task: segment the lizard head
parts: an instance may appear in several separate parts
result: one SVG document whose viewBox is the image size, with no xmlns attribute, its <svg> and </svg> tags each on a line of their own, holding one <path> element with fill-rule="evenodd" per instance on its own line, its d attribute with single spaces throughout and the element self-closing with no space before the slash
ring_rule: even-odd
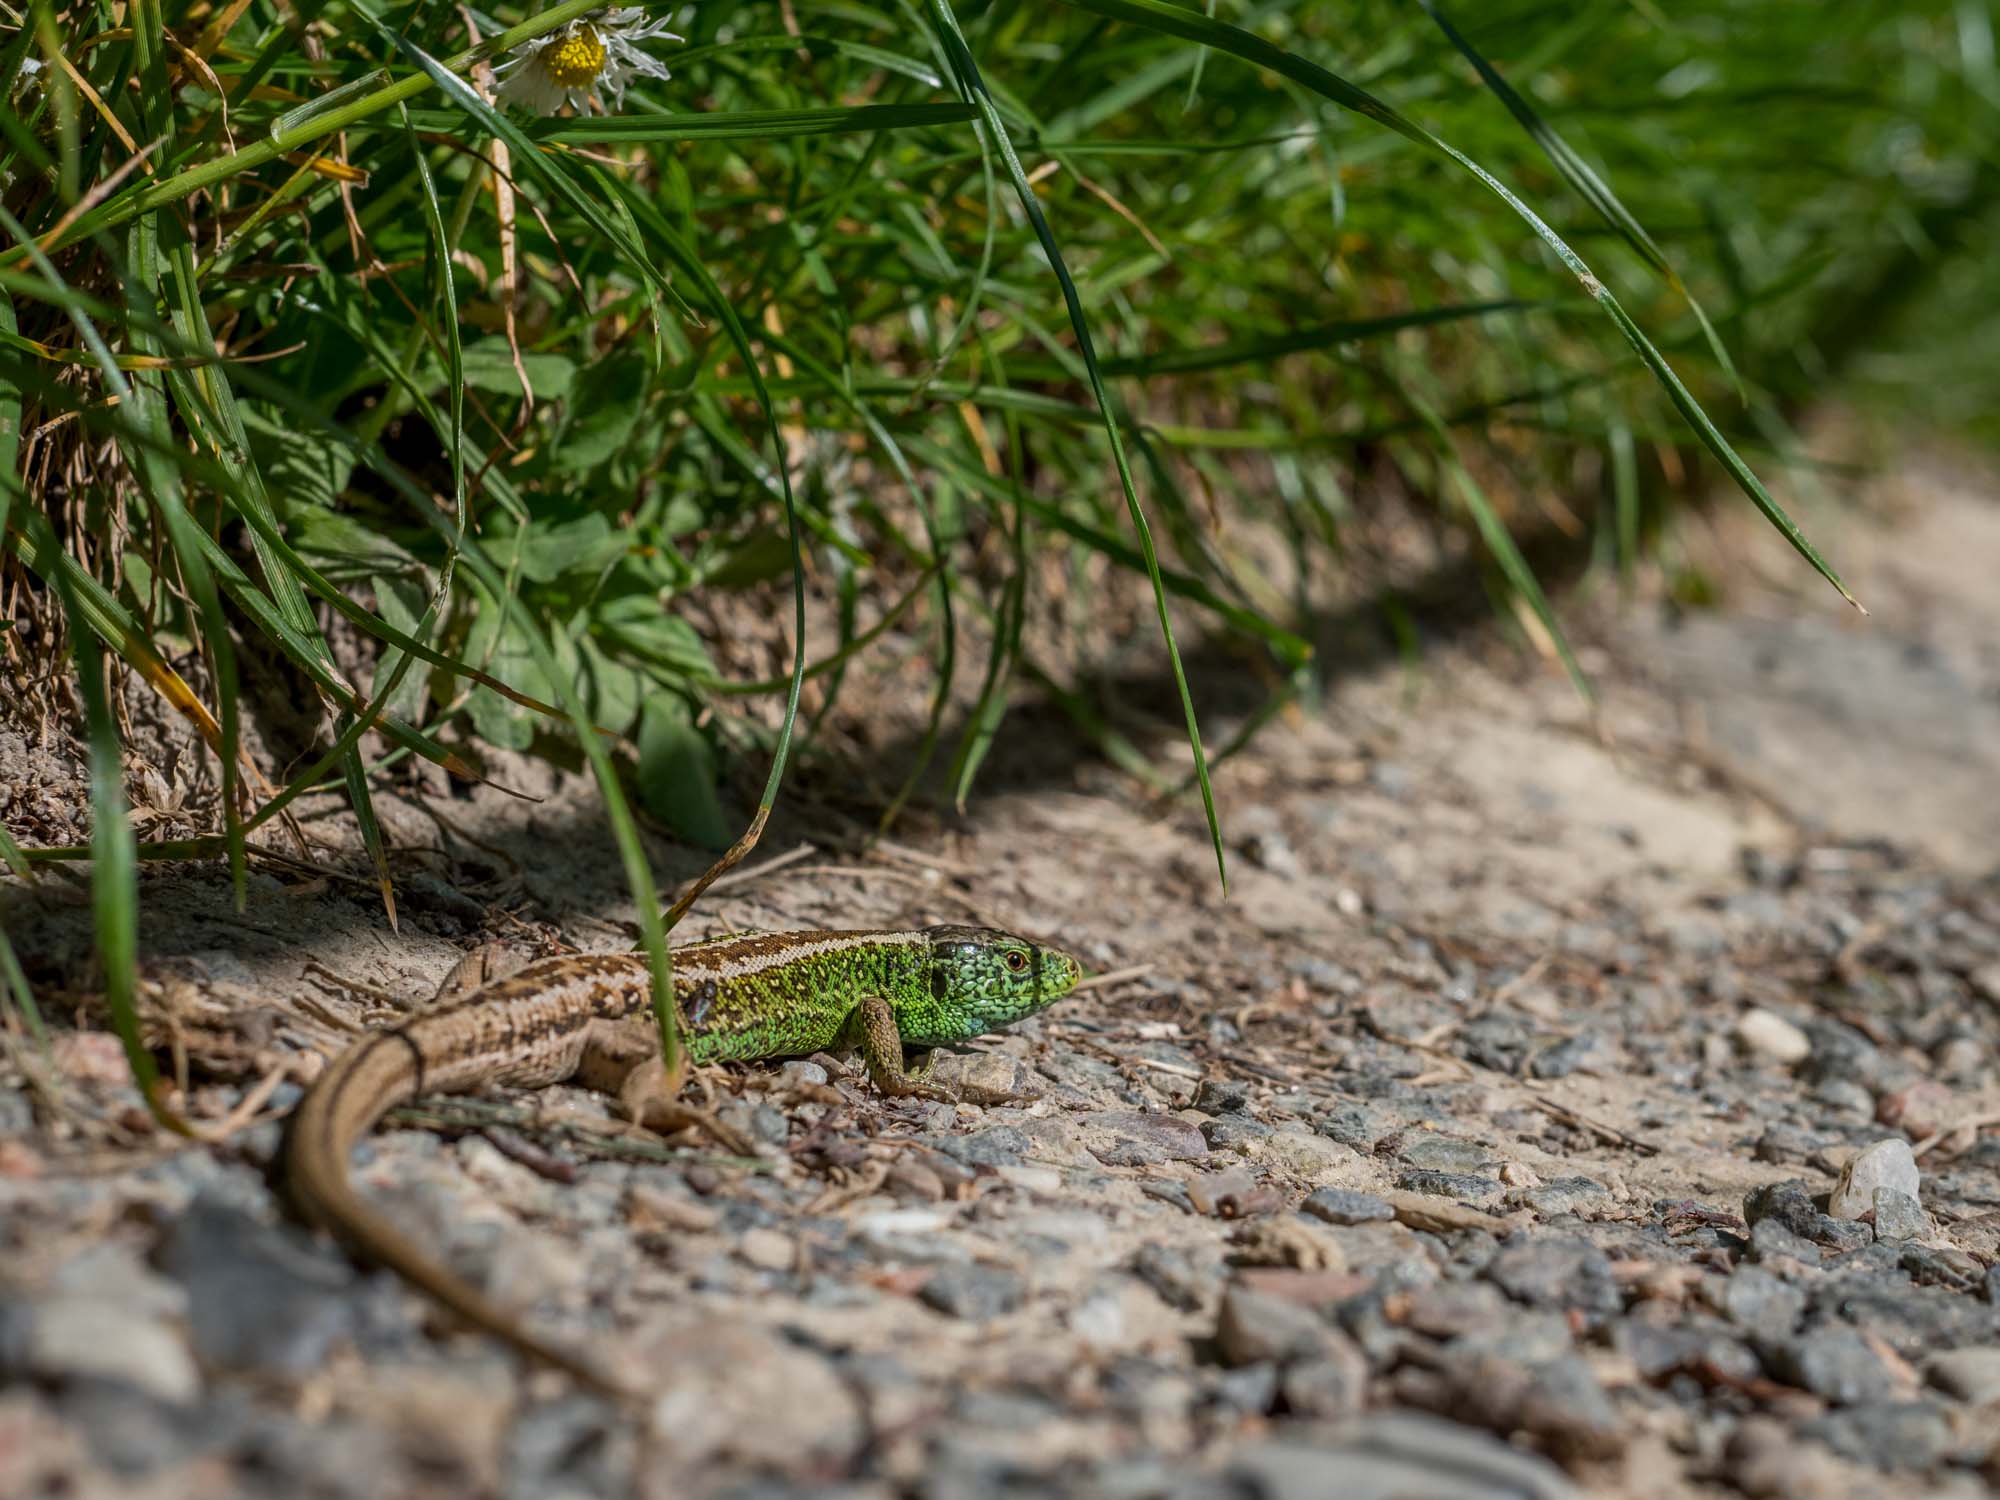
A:
<svg viewBox="0 0 2000 1500">
<path fill-rule="evenodd" d="M 1042 1010 L 1068 994 L 1083 976 L 1078 962 L 1066 953 L 1001 930 L 958 926 L 939 926 L 929 929 L 931 997 L 942 1020 L 959 1035 L 936 1040 L 958 1040 L 996 1030 Z"/>
</svg>

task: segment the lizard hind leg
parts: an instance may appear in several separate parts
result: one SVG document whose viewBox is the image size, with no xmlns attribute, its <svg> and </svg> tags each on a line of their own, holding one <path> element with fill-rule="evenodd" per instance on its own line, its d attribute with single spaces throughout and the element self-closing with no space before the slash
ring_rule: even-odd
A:
<svg viewBox="0 0 2000 1500">
<path fill-rule="evenodd" d="M 683 1103 L 677 1097 L 686 1077 L 685 1060 L 670 1076 L 658 1054 L 657 1038 L 650 1016 L 640 1026 L 602 1027 L 588 1042 L 577 1075 L 586 1086 L 616 1095 L 622 1112 L 634 1125 L 663 1135 L 695 1128 L 732 1154 L 749 1157 L 759 1156 L 755 1143 L 708 1112 Z"/>
</svg>

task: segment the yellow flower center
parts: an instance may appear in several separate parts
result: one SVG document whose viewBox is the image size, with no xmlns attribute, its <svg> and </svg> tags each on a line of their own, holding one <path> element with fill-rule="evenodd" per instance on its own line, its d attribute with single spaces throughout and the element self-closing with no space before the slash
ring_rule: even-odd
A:
<svg viewBox="0 0 2000 1500">
<path fill-rule="evenodd" d="M 545 50 L 541 60 L 551 80 L 564 89 L 586 89 L 594 85 L 604 70 L 607 59 L 607 48 L 594 28 L 586 26 L 569 36 L 556 41 Z"/>
</svg>

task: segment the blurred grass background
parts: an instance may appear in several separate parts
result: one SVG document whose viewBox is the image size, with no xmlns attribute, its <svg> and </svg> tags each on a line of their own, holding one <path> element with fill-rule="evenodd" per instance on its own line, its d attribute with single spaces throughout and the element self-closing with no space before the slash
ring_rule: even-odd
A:
<svg viewBox="0 0 2000 1500">
<path fill-rule="evenodd" d="M 1391 522 L 1464 542 L 1498 603 L 1562 637 L 1517 540 L 1549 528 L 1608 567 L 1631 566 L 1670 500 L 1726 474 L 1784 524 L 1759 485 L 1791 460 L 1790 417 L 1833 393 L 1993 437 L 1995 154 L 2000 86 L 1985 3 L 1584 0 L 1570 6 L 1257 3 L 740 4 L 664 10 L 686 42 L 645 44 L 674 76 L 636 81 L 616 110 L 543 120 L 491 105 L 489 68 L 591 10 L 147 0 L 61 5 L 0 5 L 0 456 L 8 718 L 90 745 L 89 842 L 11 817 L 0 859 L 93 858 L 108 969 L 129 987 L 136 858 L 227 858 L 236 872 L 303 791 L 344 786 L 393 919 L 393 881 L 370 790 L 410 755 L 474 777 L 496 747 L 594 764 L 657 955 L 658 910 L 624 788 L 682 841 L 718 849 L 737 836 L 728 768 L 763 765 L 768 813 L 797 723 L 806 743 L 882 706 L 867 679 L 885 661 L 914 692 L 917 752 L 891 796 L 966 797 L 1025 682 L 1051 692 L 1099 747 L 1157 785 L 1170 779 L 1102 721 L 1073 665 L 1105 637 L 1100 601 L 1157 599 L 1151 624 L 1233 642 L 1263 705 L 1238 716 L 1232 745 L 1311 684 L 1314 604 Z M 149 792 L 135 691 L 206 748 L 187 784 Z M 1475 175 L 1511 188 L 1545 232 Z"/>
</svg>

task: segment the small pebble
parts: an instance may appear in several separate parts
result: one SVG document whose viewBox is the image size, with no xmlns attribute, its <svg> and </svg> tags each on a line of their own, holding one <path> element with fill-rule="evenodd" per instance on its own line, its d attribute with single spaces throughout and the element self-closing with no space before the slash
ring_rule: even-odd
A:
<svg viewBox="0 0 2000 1500">
<path fill-rule="evenodd" d="M 1502 1183 L 1490 1178 L 1459 1173 L 1423 1170 L 1407 1170 L 1397 1176 L 1396 1185 L 1400 1190 L 1442 1198 L 1482 1202 L 1498 1197 L 1503 1191 Z"/>
<path fill-rule="evenodd" d="M 1909 1141 L 1899 1138 L 1884 1138 L 1865 1147 L 1847 1162 L 1830 1197 L 1827 1211 L 1834 1218 L 1857 1219 L 1873 1211 L 1876 1190 L 1886 1188 L 1916 1198 L 1921 1180 Z"/>
<path fill-rule="evenodd" d="M 1910 1140 L 1919 1140 L 1946 1130 L 1959 1109 L 1955 1097 L 1949 1088 L 1933 1079 L 1922 1079 L 1906 1087 L 1883 1095 L 1876 1104 L 1876 1120 L 1882 1125 L 1899 1131 Z"/>
<path fill-rule="evenodd" d="M 769 1271 L 788 1271 L 796 1262 L 797 1250 L 791 1237 L 777 1230 L 761 1227 L 745 1230 L 736 1241 L 736 1252 L 748 1264 Z"/>
<path fill-rule="evenodd" d="M 1370 1370 L 1368 1360 L 1350 1339 L 1335 1333 L 1313 1355 L 1289 1365 L 1280 1377 L 1280 1388 L 1287 1410 L 1295 1416 L 1323 1419 L 1345 1417 L 1362 1410 L 1368 1396 Z"/>
<path fill-rule="evenodd" d="M 1753 1225 L 1750 1242 L 1750 1258 L 1756 1262 L 1794 1261 L 1807 1266 L 1817 1266 L 1821 1259 L 1821 1251 L 1817 1244 L 1793 1232 L 1777 1219 L 1764 1219 Z"/>
<path fill-rule="evenodd" d="M 1874 1098 L 1865 1086 L 1844 1077 L 1832 1077 L 1818 1084 L 1813 1090 L 1813 1097 L 1831 1110 L 1836 1117 L 1852 1120 L 1873 1120 L 1875 1107 Z"/>
<path fill-rule="evenodd" d="M 1952 1396 L 1977 1406 L 2000 1401 L 2000 1344 L 1951 1350 L 1935 1355 L 1926 1363 L 1925 1374 L 1932 1385 Z"/>
<path fill-rule="evenodd" d="M 1019 1274 L 1009 1269 L 970 1264 L 940 1266 L 925 1283 L 918 1295 L 927 1306 L 945 1314 L 970 1321 L 982 1322 L 1017 1310 L 1026 1301 L 1026 1284 Z"/>
<path fill-rule="evenodd" d="M 1395 1214 L 1393 1206 L 1385 1200 L 1372 1194 L 1341 1188 L 1328 1187 L 1315 1190 L 1300 1205 L 1303 1212 L 1332 1224 L 1349 1226 L 1372 1222 L 1394 1220 Z"/>
<path fill-rule="evenodd" d="M 1822 1328 L 1778 1346 L 1770 1357 L 1779 1376 L 1837 1404 L 1846 1405 L 1891 1399 L 1897 1388 L 1896 1376 L 1858 1330 L 1842 1324 Z"/>
<path fill-rule="evenodd" d="M 1237 1367 L 1323 1355 L 1337 1343 L 1347 1343 L 1315 1311 L 1294 1301 L 1256 1291 L 1239 1279 L 1224 1289 L 1214 1331 L 1217 1351 L 1226 1364 Z"/>
<path fill-rule="evenodd" d="M 1986 1066 L 1988 1053 L 1986 1048 L 1975 1038 L 1955 1035 L 1936 1046 L 1932 1054 L 1934 1064 L 1940 1077 L 1960 1083 L 1975 1082 Z"/>
<path fill-rule="evenodd" d="M 1775 1012 L 1759 1007 L 1747 1010 L 1737 1021 L 1735 1029 L 1736 1038 L 1746 1051 L 1786 1066 L 1802 1062 L 1812 1053 L 1812 1041 L 1804 1031 Z"/>
<path fill-rule="evenodd" d="M 1877 1187 L 1874 1193 L 1872 1210 L 1875 1234 L 1878 1240 L 1894 1242 L 1923 1238 L 1929 1231 L 1929 1225 L 1918 1199 L 1909 1193 L 1886 1187 Z"/>
<path fill-rule="evenodd" d="M 1750 1191 L 1743 1200 L 1744 1222 L 1753 1227 L 1767 1221 L 1773 1221 L 1801 1238 L 1812 1238 L 1817 1231 L 1819 1214 L 1803 1179 L 1790 1179 L 1782 1182 L 1761 1186 Z"/>
<path fill-rule="evenodd" d="M 1806 1305 L 1804 1292 L 1758 1265 L 1747 1265 L 1738 1268 L 1727 1280 L 1721 1291 L 1720 1308 L 1734 1323 L 1750 1332 L 1768 1337 L 1784 1337 L 1792 1332 Z"/>
</svg>

